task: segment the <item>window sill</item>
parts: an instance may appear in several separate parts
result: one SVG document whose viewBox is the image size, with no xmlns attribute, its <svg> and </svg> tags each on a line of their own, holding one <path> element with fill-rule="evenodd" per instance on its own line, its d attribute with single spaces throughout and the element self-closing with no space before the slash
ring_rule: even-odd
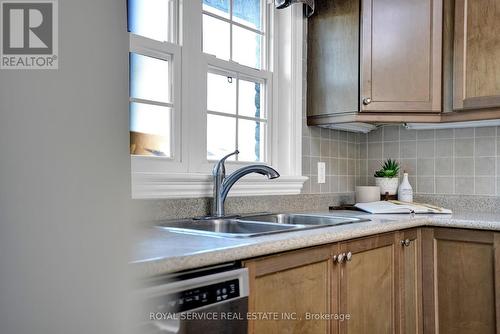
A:
<svg viewBox="0 0 500 334">
<path fill-rule="evenodd" d="M 132 194 L 134 199 L 170 198 L 187 198 L 212 197 L 212 176 L 207 174 L 167 173 L 133 173 L 132 180 Z M 243 178 L 234 185 L 229 193 L 229 196 L 252 196 L 275 195 L 288 195 L 299 194 L 307 177 L 301 176 L 282 176 L 278 179 L 270 180 L 262 176 L 248 176 Z"/>
</svg>

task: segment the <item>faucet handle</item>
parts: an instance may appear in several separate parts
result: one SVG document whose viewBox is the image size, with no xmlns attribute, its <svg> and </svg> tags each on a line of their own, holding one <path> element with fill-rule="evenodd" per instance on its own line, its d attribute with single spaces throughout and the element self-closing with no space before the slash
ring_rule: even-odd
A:
<svg viewBox="0 0 500 334">
<path fill-rule="evenodd" d="M 214 165 L 213 174 L 214 176 L 221 173 L 225 173 L 225 168 L 224 164 L 225 162 L 230 156 L 239 154 L 239 150 L 235 150 L 235 151 L 229 154 L 228 154 L 219 160 L 215 166 Z"/>
</svg>

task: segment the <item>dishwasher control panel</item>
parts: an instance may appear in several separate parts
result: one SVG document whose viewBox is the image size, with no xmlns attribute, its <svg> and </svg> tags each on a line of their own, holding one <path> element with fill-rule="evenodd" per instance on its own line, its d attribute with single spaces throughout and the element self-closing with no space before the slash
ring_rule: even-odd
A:
<svg viewBox="0 0 500 334">
<path fill-rule="evenodd" d="M 172 313 L 177 313 L 202 307 L 224 301 L 240 297 L 239 280 L 237 279 L 230 280 L 213 284 L 185 290 L 171 294 L 155 297 L 151 302 L 155 312 Z"/>
</svg>

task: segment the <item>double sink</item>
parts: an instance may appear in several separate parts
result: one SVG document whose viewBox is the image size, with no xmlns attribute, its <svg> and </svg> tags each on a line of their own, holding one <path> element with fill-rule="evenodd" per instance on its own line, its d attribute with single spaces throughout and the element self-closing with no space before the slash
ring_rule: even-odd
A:
<svg viewBox="0 0 500 334">
<path fill-rule="evenodd" d="M 162 222 L 158 227 L 177 232 L 215 236 L 222 237 L 245 238 L 254 237 L 272 234 L 313 229 L 367 221 L 368 219 L 332 215 L 308 214 L 287 214 L 283 213 L 275 214 L 264 213 L 244 216 L 240 216 L 216 218 L 190 219 Z"/>
</svg>

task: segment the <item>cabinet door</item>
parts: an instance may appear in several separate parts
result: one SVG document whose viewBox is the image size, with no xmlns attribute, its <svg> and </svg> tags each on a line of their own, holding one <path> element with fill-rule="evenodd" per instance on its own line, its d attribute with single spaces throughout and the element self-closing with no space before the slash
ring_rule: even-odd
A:
<svg viewBox="0 0 500 334">
<path fill-rule="evenodd" d="M 455 32 L 454 55 L 454 72 L 453 89 L 454 93 L 453 104 L 454 109 L 472 109 L 494 107 L 500 107 L 500 6 L 497 0 L 479 0 L 475 1 L 455 0 Z"/>
<path fill-rule="evenodd" d="M 307 110 L 308 116 L 318 116 L 345 112 L 357 113 L 359 109 L 359 19 L 360 5 L 359 0 L 337 0 L 333 1 L 316 1 L 316 12 L 308 21 L 307 82 Z"/>
<path fill-rule="evenodd" d="M 421 275 L 422 271 L 421 252 L 421 231 L 416 229 L 403 231 L 398 233 L 400 245 L 400 274 L 399 278 L 400 286 L 399 290 L 400 292 L 400 332 L 407 334 L 416 334 L 423 333 L 422 291 L 422 285 Z"/>
<path fill-rule="evenodd" d="M 309 333 L 313 334 L 330 333 L 330 323 L 326 320 L 311 320 L 306 318 L 307 313 L 317 315 L 330 313 L 330 302 L 332 261 L 330 259 L 331 247 L 322 247 L 313 249 L 297 251 L 250 261 L 244 264 L 249 268 L 250 282 L 249 314 L 258 316 L 265 313 L 272 317 L 278 316 L 277 320 L 273 318 L 255 320 L 250 317 L 249 326 L 249 333 L 279 334 L 284 333 Z"/>
<path fill-rule="evenodd" d="M 441 63 L 442 19 L 442 0 L 362 0 L 361 67 L 361 92 L 360 101 L 361 111 L 430 112 L 441 112 Z"/>
<path fill-rule="evenodd" d="M 500 323 L 499 301 L 500 293 L 500 234 L 487 231 L 478 231 L 437 228 L 428 233 L 428 237 L 431 241 L 427 241 L 423 249 L 424 255 L 424 260 L 435 260 L 424 272 L 428 277 L 424 279 L 429 287 L 435 286 L 435 289 L 424 290 L 424 294 L 428 294 L 424 303 L 425 325 L 425 333 L 455 334 L 468 333 L 500 333 Z"/>
<path fill-rule="evenodd" d="M 398 258 L 397 253 L 400 246 L 396 244 L 396 234 L 392 233 L 344 243 L 341 246 L 341 254 L 347 259 L 342 263 L 336 265 L 341 266 L 340 291 L 340 312 L 351 316 L 348 321 L 340 322 L 340 333 L 357 334 L 371 333 L 376 334 L 383 334 L 394 333 L 398 331 L 397 318 L 398 320 Z"/>
</svg>

